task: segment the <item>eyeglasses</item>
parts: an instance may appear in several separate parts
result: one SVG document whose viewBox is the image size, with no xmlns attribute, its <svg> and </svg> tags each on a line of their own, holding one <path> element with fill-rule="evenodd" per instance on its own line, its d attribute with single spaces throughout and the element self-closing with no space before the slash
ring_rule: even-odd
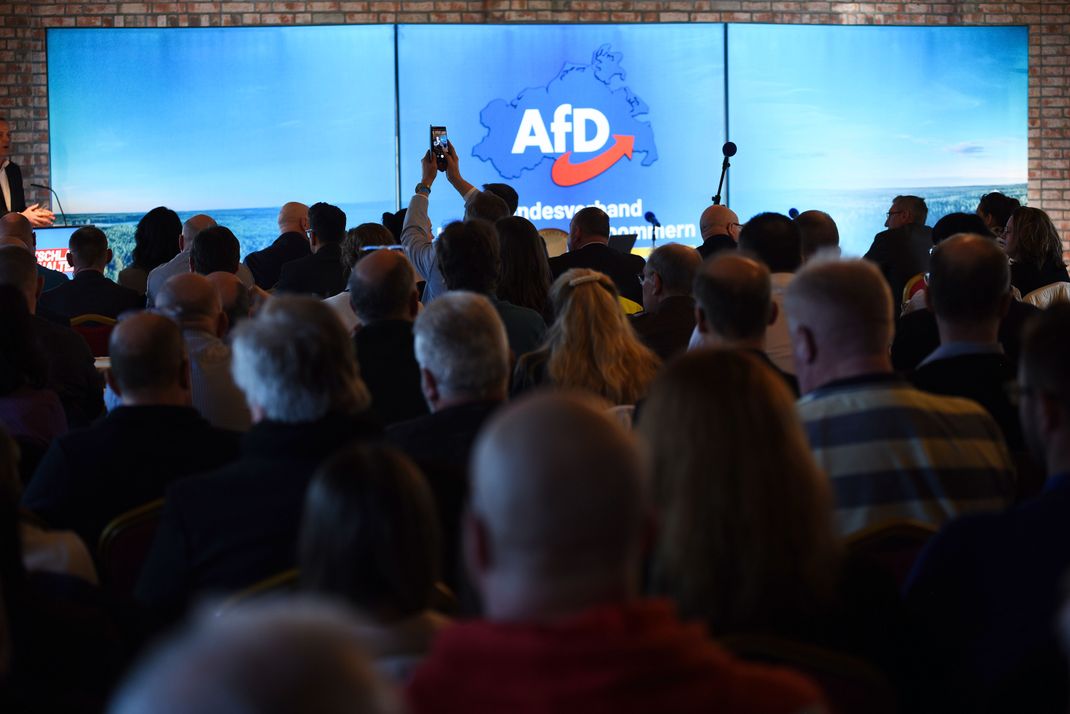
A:
<svg viewBox="0 0 1070 714">
<path fill-rule="evenodd" d="M 905 213 L 905 211 L 901 210 L 890 210 L 892 211 L 888 211 L 886 215 L 890 217 L 894 215 Z"/>
<path fill-rule="evenodd" d="M 641 274 L 636 274 L 636 277 L 641 285 L 645 284 L 645 281 L 650 277 L 643 273 L 639 273 Z"/>
<path fill-rule="evenodd" d="M 730 223 L 726 225 L 729 230 L 733 228 L 742 229 L 743 225 L 739 223 Z"/>
</svg>

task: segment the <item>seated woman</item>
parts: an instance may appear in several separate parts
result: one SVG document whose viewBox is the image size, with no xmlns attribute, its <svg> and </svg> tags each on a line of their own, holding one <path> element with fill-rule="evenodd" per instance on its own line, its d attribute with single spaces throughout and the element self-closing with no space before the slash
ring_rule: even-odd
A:
<svg viewBox="0 0 1070 714">
<path fill-rule="evenodd" d="M 1057 282 L 1070 282 L 1062 255 L 1062 243 L 1058 232 L 1048 215 L 1039 209 L 1023 206 L 1015 210 L 1007 222 L 1004 232 L 1007 253 L 1011 260 L 1011 283 L 1024 297 L 1035 290 Z"/>
<path fill-rule="evenodd" d="M 117 282 L 121 285 L 134 290 L 143 296 L 146 292 L 147 276 L 154 268 L 171 260 L 179 253 L 179 241 L 181 237 L 183 225 L 178 215 L 171 209 L 161 206 L 151 210 L 138 221 L 134 236 L 134 246 L 131 257 L 133 262 L 119 272 Z"/>
<path fill-rule="evenodd" d="M 523 217 L 511 216 L 498 220 L 495 225 L 499 239 L 501 260 L 496 295 L 499 299 L 534 310 L 542 315 L 547 324 L 554 322 L 549 295 L 551 276 L 545 242 L 533 224 Z"/>
<path fill-rule="evenodd" d="M 660 364 L 659 358 L 638 340 L 620 305 L 618 289 L 607 275 L 589 269 L 575 268 L 565 272 L 554 281 L 549 293 L 556 318 L 548 330 L 544 345 L 537 351 L 524 355 L 518 360 L 513 381 L 514 394 L 541 385 L 584 390 L 601 396 L 613 405 L 632 405 L 643 397 Z"/>
<path fill-rule="evenodd" d="M 660 530 L 650 569 L 650 589 L 676 600 L 682 616 L 706 621 L 714 637 L 761 634 L 867 654 L 887 654 L 897 600 L 894 582 L 874 574 L 875 581 L 845 572 L 842 547 L 834 531 L 831 490 L 826 476 L 817 468 L 785 382 L 754 356 L 734 350 L 696 350 L 672 361 L 654 382 L 639 417 L 638 429 L 650 449 L 653 472 L 653 492 Z M 866 611 L 854 618 L 853 608 L 860 606 Z"/>
<path fill-rule="evenodd" d="M 431 492 L 418 468 L 400 452 L 385 446 L 361 445 L 344 450 L 322 466 L 311 483 L 306 497 L 299 547 L 299 562 L 302 589 L 334 597 L 353 607 L 364 623 L 360 634 L 366 648 L 384 674 L 400 681 L 405 679 L 429 649 L 436 632 L 450 620 L 431 610 L 435 598 L 441 552 L 439 529 Z"/>
</svg>

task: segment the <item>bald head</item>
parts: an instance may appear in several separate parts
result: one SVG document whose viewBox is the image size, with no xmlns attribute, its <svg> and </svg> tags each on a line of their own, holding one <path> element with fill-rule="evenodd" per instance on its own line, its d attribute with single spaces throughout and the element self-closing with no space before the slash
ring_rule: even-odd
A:
<svg viewBox="0 0 1070 714">
<path fill-rule="evenodd" d="M 183 246 L 188 249 L 197 235 L 204 230 L 217 225 L 216 221 L 212 217 L 205 214 L 197 214 L 186 220 L 182 228 L 182 234 Z"/>
<path fill-rule="evenodd" d="M 214 326 L 219 320 L 223 310 L 219 294 L 211 281 L 205 276 L 194 273 L 186 273 L 173 276 L 167 280 L 156 297 L 156 307 L 184 327 L 204 327 L 214 332 Z"/>
<path fill-rule="evenodd" d="M 598 601 L 584 602 L 585 596 L 625 598 L 637 581 L 645 503 L 644 480 L 636 447 L 631 436 L 607 416 L 599 403 L 577 395 L 543 394 L 506 407 L 485 429 L 474 448 L 471 508 L 477 532 L 483 536 L 483 558 L 476 565 L 489 617 L 536 618 L 550 610 L 589 607 Z M 502 583 L 523 587 L 526 594 L 514 600 L 515 590 Z"/>
<path fill-rule="evenodd" d="M 233 273 L 222 271 L 211 272 L 206 276 L 215 288 L 219 296 L 223 312 L 227 315 L 229 328 L 233 329 L 239 322 L 249 317 L 251 306 L 251 296 L 249 288 Z"/>
<path fill-rule="evenodd" d="M 29 220 L 21 214 L 16 212 L 11 212 L 0 217 L 0 238 L 5 239 L 16 239 L 31 251 L 35 250 L 36 245 L 33 227 Z"/>
<path fill-rule="evenodd" d="M 281 207 L 277 219 L 278 226 L 280 233 L 293 232 L 297 232 L 304 233 L 308 227 L 308 206 L 302 203 L 296 202 L 288 202 Z"/>
<path fill-rule="evenodd" d="M 1010 297 L 1010 268 L 1007 256 L 991 238 L 973 234 L 960 234 L 940 242 L 932 253 L 928 293 L 930 304 L 938 319 L 954 323 L 985 323 L 997 325 L 1005 313 Z"/>
<path fill-rule="evenodd" d="M 109 351 L 111 363 L 109 379 L 126 403 L 147 404 L 172 403 L 170 396 L 177 391 L 186 402 L 189 397 L 189 385 L 186 370 L 186 356 L 182 335 L 176 323 L 165 316 L 148 312 L 139 312 L 126 317 L 117 324 L 110 335 Z"/>
<path fill-rule="evenodd" d="M 414 320 L 417 305 L 415 275 L 409 261 L 399 252 L 381 249 L 370 252 L 354 265 L 349 282 L 351 308 L 364 325 L 389 319 Z"/>
<path fill-rule="evenodd" d="M 701 269 L 695 279 L 694 292 L 698 314 L 698 329 L 706 340 L 713 343 L 756 342 L 759 349 L 772 314 L 771 281 L 769 270 L 765 265 L 745 255 L 732 252 L 722 252 L 712 257 Z"/>
<path fill-rule="evenodd" d="M 711 205 L 704 210 L 700 218 L 700 234 L 704 240 L 714 235 L 728 235 L 738 241 L 740 225 L 738 215 L 726 206 L 720 205 Z"/>
</svg>

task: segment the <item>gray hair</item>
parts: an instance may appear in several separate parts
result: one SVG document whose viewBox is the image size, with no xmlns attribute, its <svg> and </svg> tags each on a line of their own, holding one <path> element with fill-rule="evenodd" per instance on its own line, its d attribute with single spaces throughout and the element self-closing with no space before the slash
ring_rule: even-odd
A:
<svg viewBox="0 0 1070 714">
<path fill-rule="evenodd" d="M 249 605 L 217 619 L 203 614 L 192 626 L 150 656 L 119 691 L 109 708 L 110 714 L 133 714 L 150 711 L 160 714 L 280 714 L 298 711 L 316 714 L 396 714 L 402 710 L 397 696 L 379 677 L 358 644 L 357 624 L 343 608 L 309 599 L 287 600 Z"/>
<path fill-rule="evenodd" d="M 487 298 L 475 293 L 464 291 L 450 291 L 427 306 L 417 318 L 414 325 L 415 355 L 421 367 L 433 375 L 444 393 L 465 395 L 478 398 L 491 396 L 507 387 L 509 375 L 508 367 L 509 349 L 505 328 L 497 312 Z"/>
<path fill-rule="evenodd" d="M 331 309 L 318 300 L 302 296 L 280 296 L 269 301 L 254 318 L 243 321 L 234 331 L 232 371 L 236 383 L 244 393 L 249 404 L 262 408 L 268 419 L 289 423 L 311 422 L 322 418 L 332 411 L 349 412 L 362 410 L 370 404 L 370 394 L 359 373 L 353 343 Z"/>
</svg>

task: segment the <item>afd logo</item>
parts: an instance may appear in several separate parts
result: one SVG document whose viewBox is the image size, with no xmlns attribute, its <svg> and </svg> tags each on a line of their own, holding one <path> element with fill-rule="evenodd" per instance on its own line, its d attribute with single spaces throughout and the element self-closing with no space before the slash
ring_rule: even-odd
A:
<svg viewBox="0 0 1070 714">
<path fill-rule="evenodd" d="M 658 160 L 651 123 L 640 118 L 649 114 L 649 106 L 622 83 L 625 73 L 620 66 L 621 54 L 611 52 L 607 44 L 593 53 L 590 65 L 567 65 L 545 86 L 526 89 L 512 101 L 494 100 L 481 111 L 480 119 L 488 134 L 473 150 L 473 155 L 492 164 L 503 179 L 517 179 L 547 161 L 552 161 L 550 176 L 555 185 L 566 187 L 582 184 L 608 172 L 623 158 L 633 159 L 634 154 L 643 154 L 642 166 L 648 166 Z"/>
<path fill-rule="evenodd" d="M 632 158 L 635 139 L 633 135 L 613 135 L 614 143 L 602 153 L 577 163 L 571 163 L 572 153 L 597 153 L 605 147 L 610 135 L 610 124 L 605 114 L 594 108 L 575 108 L 570 104 L 562 104 L 555 108 L 548 132 L 539 110 L 532 108 L 525 110 L 511 150 L 512 154 L 522 154 L 529 148 L 534 147 L 544 154 L 561 154 L 552 165 L 551 177 L 555 184 L 562 186 L 573 186 L 589 180 L 605 172 L 623 157 Z M 569 134 L 572 138 L 571 149 L 567 148 Z"/>
</svg>

